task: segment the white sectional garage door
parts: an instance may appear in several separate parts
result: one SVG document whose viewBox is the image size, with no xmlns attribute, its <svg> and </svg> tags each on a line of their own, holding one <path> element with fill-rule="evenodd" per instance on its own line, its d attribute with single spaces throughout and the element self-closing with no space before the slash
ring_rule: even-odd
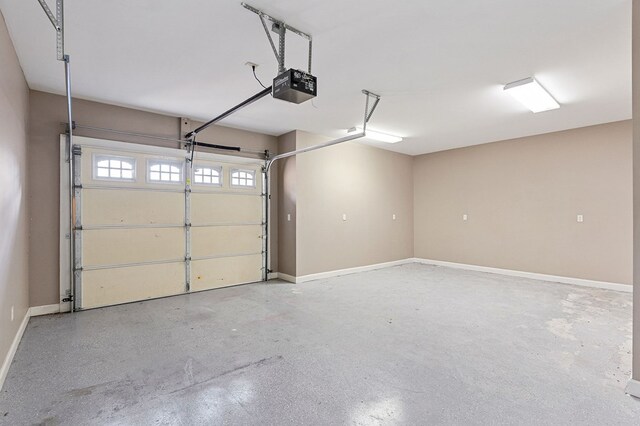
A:
<svg viewBox="0 0 640 426">
<path fill-rule="evenodd" d="M 115 143 L 77 137 L 74 144 L 76 199 L 75 203 L 76 243 L 75 303 L 77 309 L 86 309 L 258 281 L 263 280 L 264 257 L 264 208 L 262 161 L 245 158 L 202 153 L 197 153 L 191 168 L 183 150 L 148 147 L 135 144 Z"/>
</svg>

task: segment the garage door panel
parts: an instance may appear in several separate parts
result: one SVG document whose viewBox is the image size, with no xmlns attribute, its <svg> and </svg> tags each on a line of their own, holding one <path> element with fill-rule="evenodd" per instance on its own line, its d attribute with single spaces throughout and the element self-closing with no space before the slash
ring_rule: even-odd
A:
<svg viewBox="0 0 640 426">
<path fill-rule="evenodd" d="M 192 227 L 191 232 L 191 254 L 193 258 L 210 256 L 256 253 L 262 251 L 262 226 L 258 225 L 251 226 L 227 226 L 205 227 Z"/>
<path fill-rule="evenodd" d="M 136 228 L 134 229 L 107 229 L 85 230 L 83 236 L 83 256 L 84 264 L 88 266 L 105 265 L 111 265 L 166 260 L 174 260 L 184 258 L 185 254 L 185 233 L 184 228 Z"/>
<path fill-rule="evenodd" d="M 119 268 L 82 271 L 82 308 L 86 309 L 172 295 L 180 294 L 186 292 L 184 283 L 185 271 L 184 263 L 170 263 L 138 266 Z"/>
<path fill-rule="evenodd" d="M 244 223 L 260 223 L 262 216 L 262 197 L 255 195 L 214 194 L 194 193 L 191 196 L 191 223 L 193 224 Z"/>
<path fill-rule="evenodd" d="M 157 224 L 184 224 L 184 193 L 175 192 L 141 191 L 133 190 L 117 190 L 87 189 L 82 192 L 82 218 L 84 226 L 99 225 L 134 225 Z"/>
<path fill-rule="evenodd" d="M 81 183 L 76 220 L 81 224 L 76 262 L 81 268 L 77 291 L 77 308 L 87 309 L 239 284 L 261 281 L 263 269 L 263 231 L 262 162 L 225 155 L 199 153 L 193 166 L 200 172 L 187 175 L 191 170 L 185 162 L 185 151 L 132 144 L 107 142 L 78 137 L 75 143 L 81 147 L 80 164 L 76 155 L 76 179 Z M 256 172 L 252 179 L 251 174 L 241 173 L 248 170 Z M 149 167 L 159 167 L 154 173 Z M 188 184 L 192 192 L 185 192 Z"/>
<path fill-rule="evenodd" d="M 262 280 L 262 271 L 260 266 L 262 261 L 261 254 L 256 254 L 258 255 L 222 258 L 192 261 L 191 266 L 191 291 L 205 290 L 239 284 L 257 282 Z"/>
</svg>

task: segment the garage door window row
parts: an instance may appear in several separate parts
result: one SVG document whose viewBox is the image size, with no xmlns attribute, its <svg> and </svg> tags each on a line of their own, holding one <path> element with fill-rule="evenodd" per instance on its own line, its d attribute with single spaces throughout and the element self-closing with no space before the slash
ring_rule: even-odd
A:
<svg viewBox="0 0 640 426">
<path fill-rule="evenodd" d="M 197 164 L 194 170 L 194 183 L 198 184 L 218 186 L 222 186 L 223 172 L 222 167 L 199 166 Z M 231 187 L 242 188 L 256 188 L 255 174 L 255 170 L 231 169 L 230 172 L 230 177 Z"/>
<path fill-rule="evenodd" d="M 118 180 L 136 182 L 136 159 L 131 157 L 97 155 L 93 157 L 94 179 L 103 180 Z M 178 161 L 162 160 L 148 160 L 146 177 L 148 182 L 179 184 L 184 182 L 183 176 L 184 172 L 183 163 Z M 222 186 L 223 180 L 223 169 L 219 166 L 196 165 L 193 170 L 193 183 L 201 185 Z M 256 171 L 249 169 L 231 169 L 229 173 L 231 187 L 240 188 L 256 188 Z"/>
</svg>

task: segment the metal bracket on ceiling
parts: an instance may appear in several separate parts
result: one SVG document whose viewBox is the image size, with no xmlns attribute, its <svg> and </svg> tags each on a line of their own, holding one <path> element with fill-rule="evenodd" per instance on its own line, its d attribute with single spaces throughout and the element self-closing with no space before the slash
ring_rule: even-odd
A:
<svg viewBox="0 0 640 426">
<path fill-rule="evenodd" d="M 56 41 L 57 59 L 61 61 L 66 61 L 67 59 L 64 52 L 64 15 L 63 11 L 64 9 L 63 0 L 56 0 L 56 12 L 55 17 L 45 0 L 38 0 L 45 13 L 56 30 Z"/>
<path fill-rule="evenodd" d="M 367 90 L 363 89 L 362 93 L 366 95 L 365 114 L 363 126 L 366 131 L 366 126 L 368 122 L 373 114 L 380 101 L 381 96 Z M 369 108 L 369 102 L 370 98 L 374 98 L 374 102 L 370 110 Z"/>
<path fill-rule="evenodd" d="M 278 63 L 278 74 L 279 74 L 285 71 L 285 38 L 287 30 L 292 32 L 308 40 L 308 67 L 307 72 L 311 75 L 312 61 L 312 37 L 308 34 L 301 31 L 243 2 L 240 4 L 248 10 L 258 15 Z M 278 49 L 276 47 L 265 20 L 272 22 L 271 30 L 277 33 L 279 38 Z"/>
</svg>

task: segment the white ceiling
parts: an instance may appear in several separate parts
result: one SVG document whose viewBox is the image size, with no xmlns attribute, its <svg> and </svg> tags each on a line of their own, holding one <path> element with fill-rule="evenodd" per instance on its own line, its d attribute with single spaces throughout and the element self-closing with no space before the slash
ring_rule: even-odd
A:
<svg viewBox="0 0 640 426">
<path fill-rule="evenodd" d="M 400 1 L 378 0 L 246 0 L 251 4 L 314 37 L 313 73 L 318 77 L 319 97 L 298 106 L 267 97 L 225 120 L 222 124 L 276 135 L 295 129 L 333 136 L 343 136 L 348 128 L 360 123 L 364 104 L 363 87 L 383 96 L 370 128 L 406 137 L 403 142 L 382 147 L 411 155 L 631 118 L 631 0 L 410 0 Z M 71 56 L 74 96 L 205 121 L 261 90 L 245 61 L 259 62 L 258 74 L 266 85 L 276 75 L 277 64 L 257 16 L 241 7 L 239 0 L 66 0 L 66 52 Z M 55 59 L 55 38 L 53 29 L 36 0 L 0 0 L 0 9 L 4 15 L 30 88 L 57 93 L 64 93 L 63 65 Z M 533 115 L 501 91 L 504 84 L 533 75 L 562 103 L 561 109 Z M 287 67 L 306 68 L 306 44 L 297 35 L 288 35 Z"/>
</svg>

